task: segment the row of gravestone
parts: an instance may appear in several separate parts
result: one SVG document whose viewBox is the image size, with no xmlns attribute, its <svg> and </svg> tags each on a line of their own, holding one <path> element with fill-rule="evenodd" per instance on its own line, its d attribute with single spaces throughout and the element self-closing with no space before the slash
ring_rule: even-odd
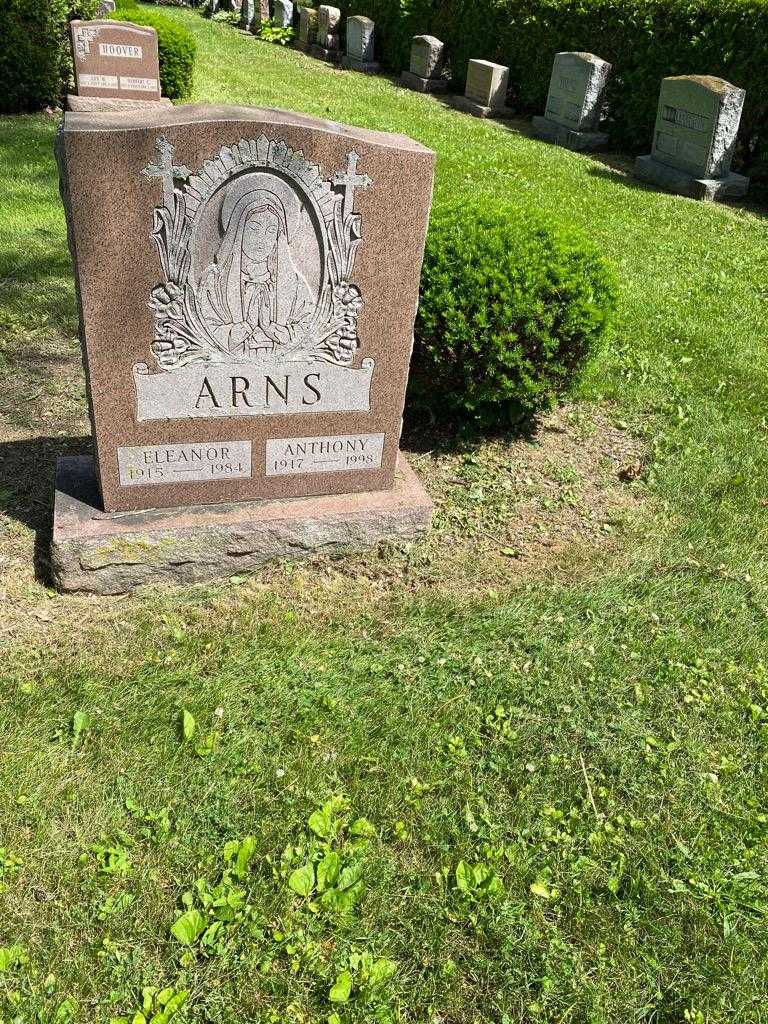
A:
<svg viewBox="0 0 768 1024">
<path fill-rule="evenodd" d="M 692 75 L 667 78 L 662 81 L 651 153 L 636 158 L 636 176 L 678 193 L 704 199 L 743 196 L 750 180 L 730 169 L 746 92 L 716 77 Z M 135 104 L 160 101 L 157 41 L 153 30 L 131 25 L 122 30 L 119 42 L 96 42 L 100 22 L 73 22 L 72 35 L 78 96 L 68 98 L 70 109 L 93 109 L 93 104 L 120 106 L 129 101 Z M 612 65 L 590 53 L 563 52 L 555 55 L 544 115 L 533 118 L 533 132 L 539 137 L 576 150 L 592 150 L 605 145 L 609 138 L 599 127 L 605 108 L 605 90 Z M 329 61 L 338 62 L 351 69 L 371 72 L 379 70 L 374 58 L 374 22 L 365 16 L 350 16 L 346 23 L 346 52 L 340 53 L 340 9 L 323 4 L 317 9 L 300 7 L 297 48 Z M 451 100 L 458 107 L 480 118 L 510 115 L 506 102 L 510 69 L 485 60 L 469 60 L 465 94 Z M 420 35 L 413 38 L 409 70 L 402 73 L 399 84 L 423 92 L 446 90 L 443 43 L 431 35 Z M 291 25 L 294 14 L 292 0 L 273 0 L 273 22 Z M 245 0 L 242 10 L 252 19 L 254 0 Z M 269 17 L 268 0 L 260 0 L 262 21 Z"/>
<path fill-rule="evenodd" d="M 744 196 L 750 180 L 730 170 L 745 95 L 745 91 L 713 76 L 690 75 L 666 78 L 662 82 L 651 153 L 637 158 L 635 169 L 638 177 L 680 194 L 706 199 Z M 544 116 L 533 117 L 533 131 L 538 137 L 579 151 L 601 149 L 609 138 L 599 127 L 605 108 L 605 90 L 612 65 L 592 54 L 583 52 L 562 52 L 555 55 Z M 300 7 L 297 48 L 325 60 L 340 61 L 343 66 L 362 71 L 378 71 L 374 58 L 374 21 L 361 15 L 348 18 L 346 25 L 346 51 L 342 56 L 339 41 L 340 9 L 323 4 L 317 9 Z M 513 113 L 507 105 L 509 68 L 486 60 L 469 60 L 464 96 L 453 97 L 452 104 L 477 117 L 499 117 Z M 445 44 L 431 35 L 413 37 L 409 70 L 401 72 L 400 85 L 421 92 L 446 91 L 448 83 L 443 74 Z M 291 0 L 275 0 L 276 11 L 280 5 L 288 24 L 293 15 Z"/>
</svg>

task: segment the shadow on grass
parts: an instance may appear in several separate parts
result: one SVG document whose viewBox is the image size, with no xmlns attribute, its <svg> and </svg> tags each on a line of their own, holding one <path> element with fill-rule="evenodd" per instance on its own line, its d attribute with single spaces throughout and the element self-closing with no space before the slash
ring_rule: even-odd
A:
<svg viewBox="0 0 768 1024">
<path fill-rule="evenodd" d="M 440 416 L 432 409 L 424 408 L 409 400 L 405 409 L 401 447 L 404 451 L 419 454 L 431 453 L 448 454 L 470 453 L 491 440 L 511 442 L 522 440 L 535 444 L 540 424 L 539 417 L 528 417 L 513 423 L 490 425 L 463 419 L 458 416 Z"/>
<path fill-rule="evenodd" d="M 0 512 L 16 520 L 35 532 L 35 572 L 38 579 L 46 585 L 49 581 L 48 554 L 52 525 L 56 464 L 59 456 L 84 454 L 92 452 L 92 439 L 88 436 L 44 436 L 40 437 L 0 442 Z"/>
</svg>

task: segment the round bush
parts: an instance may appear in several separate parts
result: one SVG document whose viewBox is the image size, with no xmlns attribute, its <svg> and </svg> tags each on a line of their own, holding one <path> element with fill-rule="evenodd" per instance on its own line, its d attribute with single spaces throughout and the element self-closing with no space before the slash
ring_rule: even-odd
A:
<svg viewBox="0 0 768 1024">
<path fill-rule="evenodd" d="M 600 254 L 580 236 L 540 216 L 500 206 L 484 207 L 481 211 L 459 206 L 434 214 L 427 238 L 416 327 L 411 395 L 417 402 L 491 423 L 527 416 L 549 405 L 571 385 L 603 337 L 615 300 L 613 277 Z"/>
<path fill-rule="evenodd" d="M 191 94 L 196 50 L 196 42 L 193 35 L 186 29 L 161 13 L 144 9 L 133 3 L 122 1 L 111 17 L 115 19 L 155 28 L 158 36 L 161 89 L 162 95 L 172 100 L 187 100 Z"/>
</svg>

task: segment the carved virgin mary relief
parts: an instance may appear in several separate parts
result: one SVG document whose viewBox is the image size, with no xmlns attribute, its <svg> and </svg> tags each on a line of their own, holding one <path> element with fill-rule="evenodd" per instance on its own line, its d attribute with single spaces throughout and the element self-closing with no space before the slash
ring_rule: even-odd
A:
<svg viewBox="0 0 768 1024">
<path fill-rule="evenodd" d="M 163 182 L 163 205 L 155 208 L 152 235 L 157 247 L 164 280 L 153 289 L 149 302 L 156 328 L 151 348 L 156 370 L 141 362 L 134 367 L 138 420 L 166 418 L 257 415 L 369 409 L 373 361 L 365 358 L 358 370 L 352 366 L 359 343 L 357 321 L 364 300 L 352 278 L 356 252 L 361 242 L 361 216 L 354 212 L 354 191 L 372 185 L 367 175 L 357 174 L 358 153 L 349 152 L 346 167 L 324 181 L 318 168 L 282 142 L 261 137 L 221 149 L 215 159 L 205 161 L 199 175 L 173 163 L 173 148 L 163 136 L 157 139 L 157 160 L 142 172 Z"/>
</svg>

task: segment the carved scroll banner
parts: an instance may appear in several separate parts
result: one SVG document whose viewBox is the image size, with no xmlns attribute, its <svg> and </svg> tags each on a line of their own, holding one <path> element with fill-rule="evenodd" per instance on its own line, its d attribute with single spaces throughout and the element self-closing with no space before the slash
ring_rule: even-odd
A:
<svg viewBox="0 0 768 1024">
<path fill-rule="evenodd" d="M 146 363 L 138 363 L 133 366 L 138 421 L 237 417 L 316 412 L 350 412 L 370 410 L 370 390 L 375 361 L 367 357 L 357 369 L 320 361 L 292 363 L 275 359 L 251 363 L 242 362 L 191 364 L 170 374 L 162 372 L 151 373 Z"/>
</svg>

